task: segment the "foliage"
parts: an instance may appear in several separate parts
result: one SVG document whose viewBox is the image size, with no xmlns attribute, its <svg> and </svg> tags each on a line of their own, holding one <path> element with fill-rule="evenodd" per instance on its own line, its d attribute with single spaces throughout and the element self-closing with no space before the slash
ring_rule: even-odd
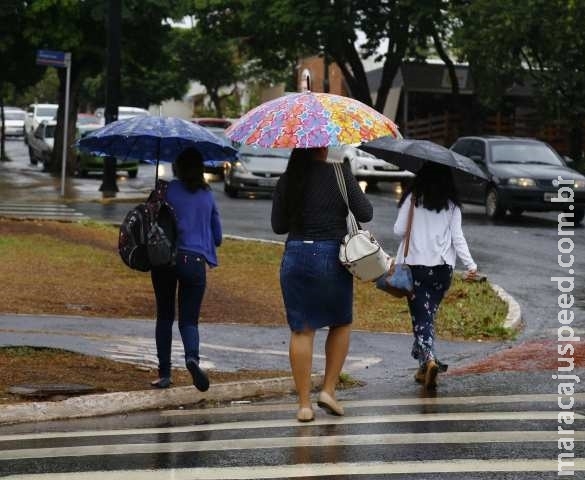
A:
<svg viewBox="0 0 585 480">
<path fill-rule="evenodd" d="M 192 28 L 188 29 L 176 29 L 173 33 L 173 39 L 172 50 L 177 54 L 177 68 L 183 78 L 198 81 L 204 86 L 215 108 L 217 116 L 223 117 L 222 95 L 227 95 L 222 91 L 229 87 L 233 89 L 239 79 L 239 60 L 235 41 L 212 31 L 204 32 L 199 23 Z"/>
<path fill-rule="evenodd" d="M 504 0 L 497 2 L 486 0 L 474 0 L 460 10 L 461 26 L 456 32 L 456 44 L 470 64 L 478 91 L 484 103 L 495 108 L 501 106 L 503 95 L 513 85 L 529 85 L 536 95 L 535 107 L 544 115 L 554 118 L 565 118 L 571 127 L 574 140 L 582 139 L 572 145 L 573 155 L 580 158 L 583 147 L 582 143 L 583 132 L 582 127 L 585 116 L 585 63 L 585 2 L 577 0 Z"/>
<path fill-rule="evenodd" d="M 434 33 L 437 42 L 443 42 L 448 28 L 449 18 L 446 13 L 449 2 L 440 0 L 387 0 L 382 2 L 375 0 L 217 0 L 196 2 L 198 14 L 209 30 L 221 31 L 224 35 L 239 39 L 248 57 L 259 59 L 263 68 L 273 71 L 290 72 L 289 68 L 299 57 L 310 54 L 326 53 L 340 68 L 352 96 L 367 104 L 373 105 L 373 91 L 368 83 L 363 60 L 372 58 L 383 62 L 382 81 L 376 92 L 375 108 L 382 111 L 393 79 L 403 59 L 409 55 L 419 58 L 424 57 L 428 51 L 427 45 Z M 359 41 L 358 31 L 366 34 L 366 41 Z"/>
</svg>

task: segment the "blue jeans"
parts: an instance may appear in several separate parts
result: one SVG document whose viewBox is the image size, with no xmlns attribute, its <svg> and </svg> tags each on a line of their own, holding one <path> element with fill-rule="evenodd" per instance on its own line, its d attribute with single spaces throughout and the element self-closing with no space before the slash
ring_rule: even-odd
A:
<svg viewBox="0 0 585 480">
<path fill-rule="evenodd" d="M 451 265 L 426 266 L 416 265 L 411 267 L 414 284 L 414 296 L 408 300 L 408 303 L 412 321 L 414 340 L 411 352 L 412 357 L 418 360 L 420 367 L 424 367 L 427 361 L 432 359 L 436 360 L 434 349 L 434 339 L 435 335 L 434 320 L 440 304 L 446 292 L 450 287 L 453 271 Z"/>
<path fill-rule="evenodd" d="M 206 286 L 206 259 L 201 255 L 185 252 L 177 252 L 176 267 L 165 267 L 153 269 L 151 275 L 156 300 L 157 314 L 155 334 L 159 367 L 159 376 L 164 377 L 169 377 L 171 372 L 172 329 L 175 316 L 175 298 L 178 285 L 179 330 L 181 335 L 186 360 L 192 357 L 199 362 L 199 342 L 198 321 L 202 302 Z"/>
</svg>

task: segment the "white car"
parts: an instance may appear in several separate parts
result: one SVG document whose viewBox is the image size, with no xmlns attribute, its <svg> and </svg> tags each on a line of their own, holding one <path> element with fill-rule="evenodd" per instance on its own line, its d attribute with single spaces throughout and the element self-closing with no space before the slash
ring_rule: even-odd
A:
<svg viewBox="0 0 585 480">
<path fill-rule="evenodd" d="M 358 181 L 363 181 L 367 182 L 369 188 L 375 187 L 378 181 L 395 182 L 403 182 L 415 176 L 414 174 L 406 170 L 402 170 L 398 167 L 369 153 L 352 146 L 348 145 L 341 147 L 329 147 L 329 159 L 333 161 L 345 162 L 349 162 L 352 172 Z"/>
<path fill-rule="evenodd" d="M 11 136 L 13 137 L 18 136 L 22 136 L 24 133 L 24 121 L 26 116 L 26 112 L 20 108 L 14 107 L 4 107 L 4 132 L 7 137 Z"/>
<path fill-rule="evenodd" d="M 33 104 L 29 105 L 24 123 L 24 142 L 28 144 L 30 138 L 42 121 L 47 121 L 56 119 L 58 108 L 58 104 Z"/>
<path fill-rule="evenodd" d="M 121 120 L 138 116 L 146 116 L 150 115 L 149 111 L 145 109 L 137 107 L 119 106 L 118 109 L 118 120 Z M 94 115 L 99 119 L 101 124 L 104 125 L 105 123 L 105 107 L 100 107 L 95 110 Z"/>
<path fill-rule="evenodd" d="M 28 145 L 30 160 L 31 164 L 36 165 L 39 161 L 46 169 L 50 162 L 50 158 L 54 147 L 54 138 L 57 122 L 56 120 L 50 120 L 48 121 L 43 121 L 38 125 L 33 134 L 29 137 Z"/>
</svg>

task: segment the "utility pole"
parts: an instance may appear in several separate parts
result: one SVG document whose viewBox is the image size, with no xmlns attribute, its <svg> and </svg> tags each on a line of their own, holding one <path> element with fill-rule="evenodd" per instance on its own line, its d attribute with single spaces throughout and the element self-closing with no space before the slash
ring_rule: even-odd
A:
<svg viewBox="0 0 585 480">
<path fill-rule="evenodd" d="M 105 108 L 105 123 L 108 124 L 118 119 L 118 111 L 120 92 L 120 66 L 121 32 L 121 0 L 108 0 L 108 10 L 106 22 L 107 38 L 107 53 Z M 104 160 L 103 180 L 99 190 L 102 191 L 102 197 L 114 197 L 119 190 L 116 183 L 116 158 L 112 156 L 106 156 Z"/>
</svg>

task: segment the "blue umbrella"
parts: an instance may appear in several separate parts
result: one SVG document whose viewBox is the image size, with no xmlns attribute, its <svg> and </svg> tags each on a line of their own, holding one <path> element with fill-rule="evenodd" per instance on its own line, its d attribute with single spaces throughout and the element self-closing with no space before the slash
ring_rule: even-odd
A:
<svg viewBox="0 0 585 480">
<path fill-rule="evenodd" d="M 99 156 L 113 156 L 121 160 L 133 159 L 159 165 L 158 162 L 173 162 L 181 151 L 189 147 L 195 147 L 200 151 L 205 161 L 227 160 L 235 157 L 237 151 L 229 145 L 227 141 L 214 134 L 207 129 L 191 122 L 174 117 L 138 116 L 127 119 L 115 121 L 90 133 L 76 142 L 76 146 L 80 151 Z"/>
</svg>

